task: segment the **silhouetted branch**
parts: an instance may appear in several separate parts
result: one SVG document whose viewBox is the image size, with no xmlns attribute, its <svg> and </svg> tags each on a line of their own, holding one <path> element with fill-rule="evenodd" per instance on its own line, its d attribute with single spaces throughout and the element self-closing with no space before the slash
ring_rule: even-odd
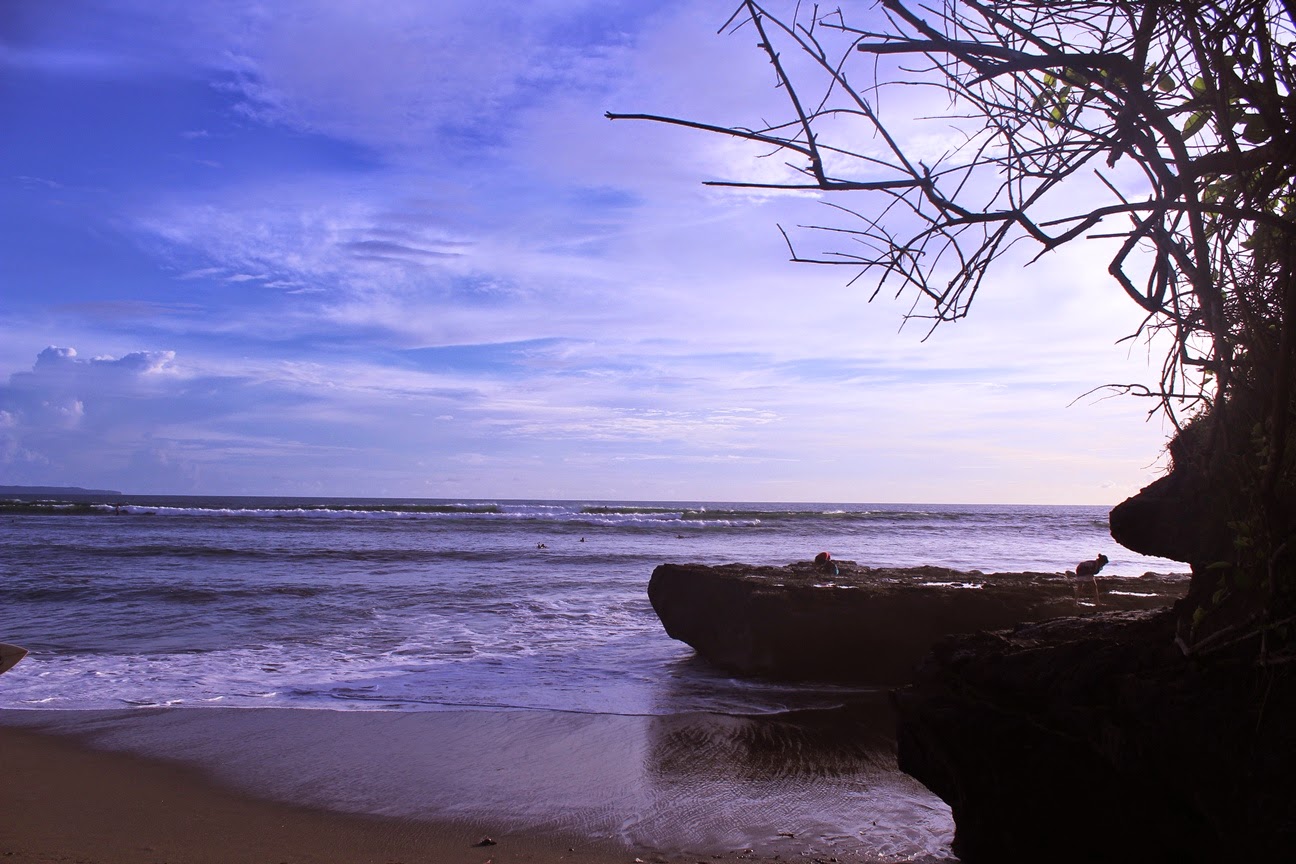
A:
<svg viewBox="0 0 1296 864">
<path fill-rule="evenodd" d="M 1107 270 L 1124 292 L 1150 316 L 1138 330 L 1174 334 L 1160 387 L 1148 391 L 1167 405 L 1218 401 L 1237 378 L 1238 347 L 1273 323 L 1258 305 L 1244 304 L 1219 281 L 1225 273 L 1264 282 L 1255 267 L 1240 273 L 1234 262 L 1249 259 L 1257 232 L 1296 241 L 1296 225 L 1288 212 L 1295 188 L 1296 137 L 1286 118 L 1296 115 L 1295 39 L 1289 6 L 1257 0 L 1102 4 L 1075 0 L 946 0 L 934 6 L 883 0 L 878 5 L 887 27 L 854 28 L 841 11 L 785 22 L 756 0 L 743 0 L 726 26 L 751 25 L 788 101 L 790 117 L 759 132 L 650 115 L 608 114 L 612 119 L 649 119 L 772 145 L 807 160 L 791 168 L 806 179 L 785 182 L 712 180 L 710 186 L 860 194 L 871 209 L 835 207 L 860 224 L 800 226 L 841 237 L 852 246 L 814 255 L 801 254 L 792 235 L 780 229 L 794 262 L 855 267 L 879 277 L 870 299 L 890 280 L 930 302 L 932 320 L 949 321 L 965 316 L 993 266 L 1022 239 L 1038 245 L 1038 256 L 1086 237 L 1119 240 Z M 936 88 L 954 109 L 947 119 L 962 140 L 934 161 L 915 159 L 903 133 L 910 117 L 884 122 L 874 107 L 886 89 L 914 85 Z M 1099 171 L 1093 175 L 1116 201 L 1075 208 L 1063 190 L 1096 159 L 1129 165 L 1120 187 Z M 923 68 L 883 78 L 881 61 L 923 58 Z M 871 57 L 875 67 L 861 88 L 848 76 L 857 57 Z M 784 51 L 798 52 L 805 63 L 790 65 Z M 1212 398 L 1183 384 L 1216 388 Z"/>
</svg>

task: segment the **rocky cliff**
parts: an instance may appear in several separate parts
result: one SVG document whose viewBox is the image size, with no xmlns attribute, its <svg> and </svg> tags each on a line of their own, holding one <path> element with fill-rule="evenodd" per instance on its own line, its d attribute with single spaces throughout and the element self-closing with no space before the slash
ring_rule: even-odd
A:
<svg viewBox="0 0 1296 864">
<path fill-rule="evenodd" d="M 1280 601 L 1293 564 L 1286 543 L 1267 559 L 1268 592 L 1247 566 L 1247 527 L 1228 514 L 1242 495 L 1243 476 L 1231 470 L 1239 461 L 1202 443 L 1204 425 L 1196 425 L 1170 445 L 1176 469 L 1110 512 L 1111 535 L 1129 549 L 1190 563 L 1193 573 L 1184 598 L 1161 612 L 1062 619 L 995 632 L 956 636 L 939 642 L 909 686 L 897 692 L 899 765 L 950 804 L 956 823 L 955 849 L 966 864 L 1032 862 L 1195 862 L 1287 860 L 1296 846 L 1296 800 L 1291 779 L 1296 773 L 1296 653 L 1291 649 L 1296 622 Z"/>
<path fill-rule="evenodd" d="M 1175 642 L 1175 612 L 1170 610 L 1060 619 L 1000 632 L 957 636 L 941 641 L 919 671 L 914 684 L 897 692 L 899 765 L 950 804 L 956 824 L 955 850 L 964 862 L 1079 864 L 1098 861 L 1138 864 L 1287 860 L 1296 844 L 1296 798 L 1289 789 L 1296 766 L 1296 740 L 1290 733 L 1296 694 L 1291 674 L 1256 666 L 1253 645 L 1218 653 L 1206 660 L 1186 658 Z"/>
</svg>

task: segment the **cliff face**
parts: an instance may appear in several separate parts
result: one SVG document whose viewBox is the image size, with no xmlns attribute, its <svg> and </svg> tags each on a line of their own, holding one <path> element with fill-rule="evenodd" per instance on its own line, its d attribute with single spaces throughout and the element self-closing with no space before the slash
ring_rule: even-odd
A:
<svg viewBox="0 0 1296 864">
<path fill-rule="evenodd" d="M 1241 498 L 1241 477 L 1229 471 L 1227 455 L 1204 459 L 1200 428 L 1170 445 L 1177 468 L 1110 512 L 1111 535 L 1128 549 L 1190 563 L 1193 571 L 1187 593 L 1172 607 L 1156 613 L 1063 619 L 996 632 L 953 637 L 938 644 L 908 687 L 897 692 L 899 765 L 950 804 L 956 823 L 955 849 L 966 864 L 1030 862 L 1216 862 L 1224 860 L 1287 860 L 1296 846 L 1296 799 L 1289 779 L 1296 774 L 1296 665 L 1283 618 L 1261 604 L 1273 596 L 1247 589 L 1239 563 L 1238 525 L 1228 514 Z M 1276 555 L 1268 561 L 1269 573 L 1291 566 L 1291 558 Z"/>
<path fill-rule="evenodd" d="M 1053 620 L 1002 632 L 956 636 L 940 643 L 918 673 L 914 684 L 897 692 L 899 765 L 951 805 L 956 824 L 955 850 L 964 862 L 1132 862 L 1286 861 L 1296 844 L 1296 798 L 1289 789 L 1296 766 L 1296 740 L 1290 733 L 1296 702 L 1292 676 L 1255 667 L 1253 650 L 1217 655 L 1208 664 L 1187 660 L 1175 645 L 1173 610 Z"/>
<path fill-rule="evenodd" d="M 1008 627 L 1027 621 L 1087 613 L 1089 607 L 1078 604 L 1070 581 L 1058 574 L 980 574 L 931 567 L 898 569 L 864 568 L 852 562 L 836 562 L 837 573 L 831 575 L 809 562 L 782 567 L 718 566 L 663 564 L 654 570 L 648 589 L 649 597 L 668 634 L 685 642 L 713 664 L 740 674 L 875 685 L 896 685 L 909 681 L 914 669 L 936 641 L 945 635 Z M 1125 593 L 1105 595 L 1103 608 L 1124 609 L 1161 607 L 1183 593 L 1187 583 L 1181 578 L 1148 575 L 1139 579 L 1100 579 L 1105 586 L 1119 585 Z M 1087 582 L 1080 589 L 1093 590 Z"/>
</svg>

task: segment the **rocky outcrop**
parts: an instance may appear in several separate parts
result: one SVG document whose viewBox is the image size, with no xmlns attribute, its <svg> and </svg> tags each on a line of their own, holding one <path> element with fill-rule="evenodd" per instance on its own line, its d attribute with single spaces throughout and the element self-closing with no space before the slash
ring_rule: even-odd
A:
<svg viewBox="0 0 1296 864">
<path fill-rule="evenodd" d="M 1131 550 L 1189 563 L 1193 574 L 1182 599 L 1163 611 L 1061 619 L 994 632 L 955 636 L 938 643 L 909 686 L 897 692 L 899 765 L 950 804 L 956 823 L 955 850 L 966 864 L 1032 862 L 1194 862 L 1287 860 L 1296 846 L 1296 801 L 1291 778 L 1296 769 L 1296 659 L 1290 580 L 1293 530 L 1273 501 L 1259 499 L 1247 406 L 1233 405 L 1227 426 L 1202 420 L 1189 423 L 1169 445 L 1174 470 L 1110 511 L 1112 538 Z"/>
<path fill-rule="evenodd" d="M 1009 627 L 1024 622 L 1087 613 L 1092 608 L 1078 604 L 1072 584 L 1063 574 L 986 574 L 931 567 L 892 569 L 863 567 L 851 562 L 836 562 L 838 573 L 831 575 L 810 562 L 779 567 L 740 565 L 663 564 L 655 569 L 649 584 L 649 597 L 668 634 L 692 646 L 705 659 L 732 672 L 789 679 L 830 681 L 885 686 L 903 684 L 937 639 L 952 634 Z M 1143 577 L 1098 579 L 1104 589 L 1103 608 L 1132 609 L 1165 606 L 1186 589 L 1185 578 L 1150 574 Z"/>
<path fill-rule="evenodd" d="M 1296 715 L 1296 685 L 1286 667 L 1257 668 L 1254 645 L 1190 660 L 1176 646 L 1174 612 L 1165 611 L 1061 619 L 999 632 L 956 636 L 940 642 L 917 674 L 916 682 L 897 693 L 899 765 L 950 804 L 956 824 L 955 850 L 966 864 L 1030 862 L 1216 862 L 1224 860 L 1285 861 L 1296 844 L 1296 798 L 1290 790 L 1296 763 L 1296 740 L 1289 733 Z"/>
<path fill-rule="evenodd" d="M 1112 537 L 1123 546 L 1141 554 L 1165 558 L 1204 567 L 1215 561 L 1228 558 L 1232 551 L 1232 537 L 1224 520 L 1210 508 L 1217 498 L 1210 494 L 1205 478 L 1188 471 L 1180 470 L 1160 478 L 1114 508 L 1108 516 Z"/>
</svg>

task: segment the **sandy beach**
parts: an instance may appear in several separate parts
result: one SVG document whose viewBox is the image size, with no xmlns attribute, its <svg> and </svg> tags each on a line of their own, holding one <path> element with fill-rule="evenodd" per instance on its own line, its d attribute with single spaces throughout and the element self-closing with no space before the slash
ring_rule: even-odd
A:
<svg viewBox="0 0 1296 864">
<path fill-rule="evenodd" d="M 0 770 L 5 778 L 0 853 L 14 862 L 401 862 L 592 862 L 760 860 L 947 860 L 949 812 L 912 780 L 896 772 L 874 708 L 840 714 L 763 720 L 709 715 L 682 717 L 616 717 L 548 712 L 342 712 L 287 710 L 173 709 L 137 711 L 0 711 Z"/>
<path fill-rule="evenodd" d="M 0 770 L 6 780 L 0 788 L 0 807 L 5 815 L 0 833 L 0 852 L 8 862 L 73 862 L 105 864 L 258 862 L 388 864 L 424 862 L 496 862 L 601 862 L 634 860 L 618 845 L 536 832 L 485 833 L 485 829 L 466 820 L 437 822 L 355 816 L 267 801 L 225 788 L 193 769 L 119 753 L 95 751 L 65 738 L 0 726 Z M 492 846 L 477 846 L 486 835 L 497 842 Z"/>
</svg>

